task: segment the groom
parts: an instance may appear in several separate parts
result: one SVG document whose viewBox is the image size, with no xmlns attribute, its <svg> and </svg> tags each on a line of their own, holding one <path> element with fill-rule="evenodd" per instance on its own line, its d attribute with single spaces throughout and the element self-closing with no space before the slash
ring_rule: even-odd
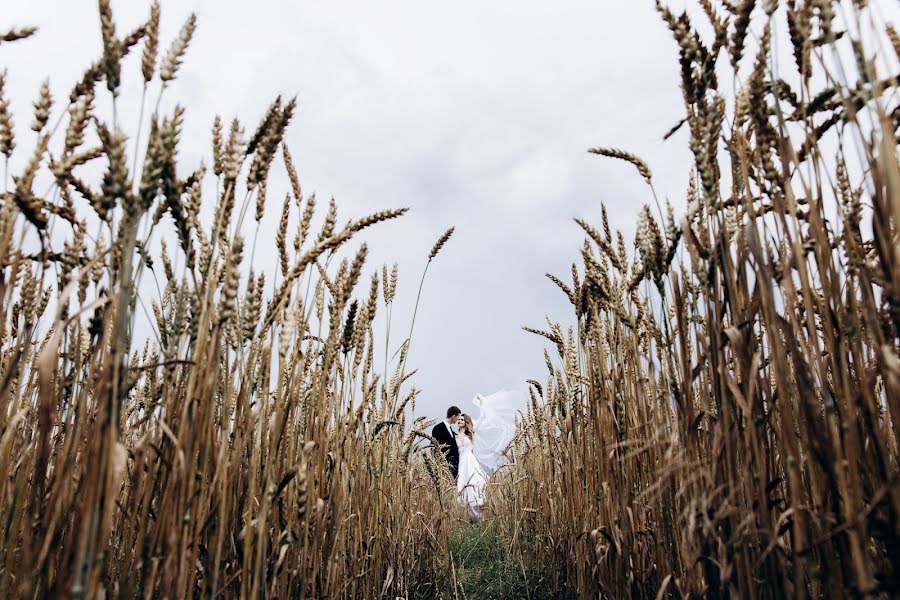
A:
<svg viewBox="0 0 900 600">
<path fill-rule="evenodd" d="M 450 426 L 454 425 L 462 412 L 457 406 L 450 406 L 447 411 L 447 418 L 434 426 L 432 432 L 432 436 L 439 442 L 441 451 L 442 451 L 448 463 L 453 479 L 457 478 L 458 474 L 459 458 L 458 449 L 454 433 Z"/>
</svg>

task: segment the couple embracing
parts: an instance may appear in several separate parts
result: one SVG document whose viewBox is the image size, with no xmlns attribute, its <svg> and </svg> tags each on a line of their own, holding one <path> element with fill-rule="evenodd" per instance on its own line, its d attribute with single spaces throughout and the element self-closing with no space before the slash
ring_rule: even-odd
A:
<svg viewBox="0 0 900 600">
<path fill-rule="evenodd" d="M 451 474 L 456 481 L 459 502 L 468 509 L 470 518 L 474 520 L 480 519 L 480 508 L 485 502 L 484 492 L 487 478 L 474 453 L 475 443 L 475 433 L 473 421 L 469 415 L 463 414 L 457 406 L 451 406 L 447 411 L 447 417 L 433 427 L 432 434 L 439 444 L 448 464 Z M 454 426 L 458 427 L 458 432 L 454 430 Z"/>
</svg>

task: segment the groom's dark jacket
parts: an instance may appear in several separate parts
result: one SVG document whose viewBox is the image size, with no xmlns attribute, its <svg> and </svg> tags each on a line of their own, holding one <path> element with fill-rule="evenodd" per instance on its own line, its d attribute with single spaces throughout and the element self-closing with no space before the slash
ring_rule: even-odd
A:
<svg viewBox="0 0 900 600">
<path fill-rule="evenodd" d="M 432 435 L 439 443 L 442 451 L 450 467 L 451 473 L 454 479 L 458 476 L 459 456 L 458 447 L 454 436 L 444 420 L 435 425 L 432 431 Z"/>
</svg>

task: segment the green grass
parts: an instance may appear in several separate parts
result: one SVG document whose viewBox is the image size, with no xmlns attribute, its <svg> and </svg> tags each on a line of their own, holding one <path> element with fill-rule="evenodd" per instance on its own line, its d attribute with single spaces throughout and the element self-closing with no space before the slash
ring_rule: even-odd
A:
<svg viewBox="0 0 900 600">
<path fill-rule="evenodd" d="M 521 563 L 516 560 L 502 544 L 496 534 L 495 525 L 489 520 L 478 524 L 462 522 L 450 533 L 450 547 L 457 584 L 456 599 L 496 600 L 542 600 L 556 597 L 551 590 L 551 573 L 526 572 Z"/>
</svg>

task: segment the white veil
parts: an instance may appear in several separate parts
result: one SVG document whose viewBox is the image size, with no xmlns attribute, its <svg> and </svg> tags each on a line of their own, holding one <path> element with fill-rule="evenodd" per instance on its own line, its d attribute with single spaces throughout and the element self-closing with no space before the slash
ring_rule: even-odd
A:
<svg viewBox="0 0 900 600">
<path fill-rule="evenodd" d="M 476 394 L 472 401 L 480 412 L 473 420 L 475 434 L 474 455 L 488 475 L 507 460 L 501 454 L 513 437 L 515 432 L 515 420 L 517 412 L 524 406 L 524 395 L 517 391 L 502 390 L 486 396 Z"/>
</svg>

